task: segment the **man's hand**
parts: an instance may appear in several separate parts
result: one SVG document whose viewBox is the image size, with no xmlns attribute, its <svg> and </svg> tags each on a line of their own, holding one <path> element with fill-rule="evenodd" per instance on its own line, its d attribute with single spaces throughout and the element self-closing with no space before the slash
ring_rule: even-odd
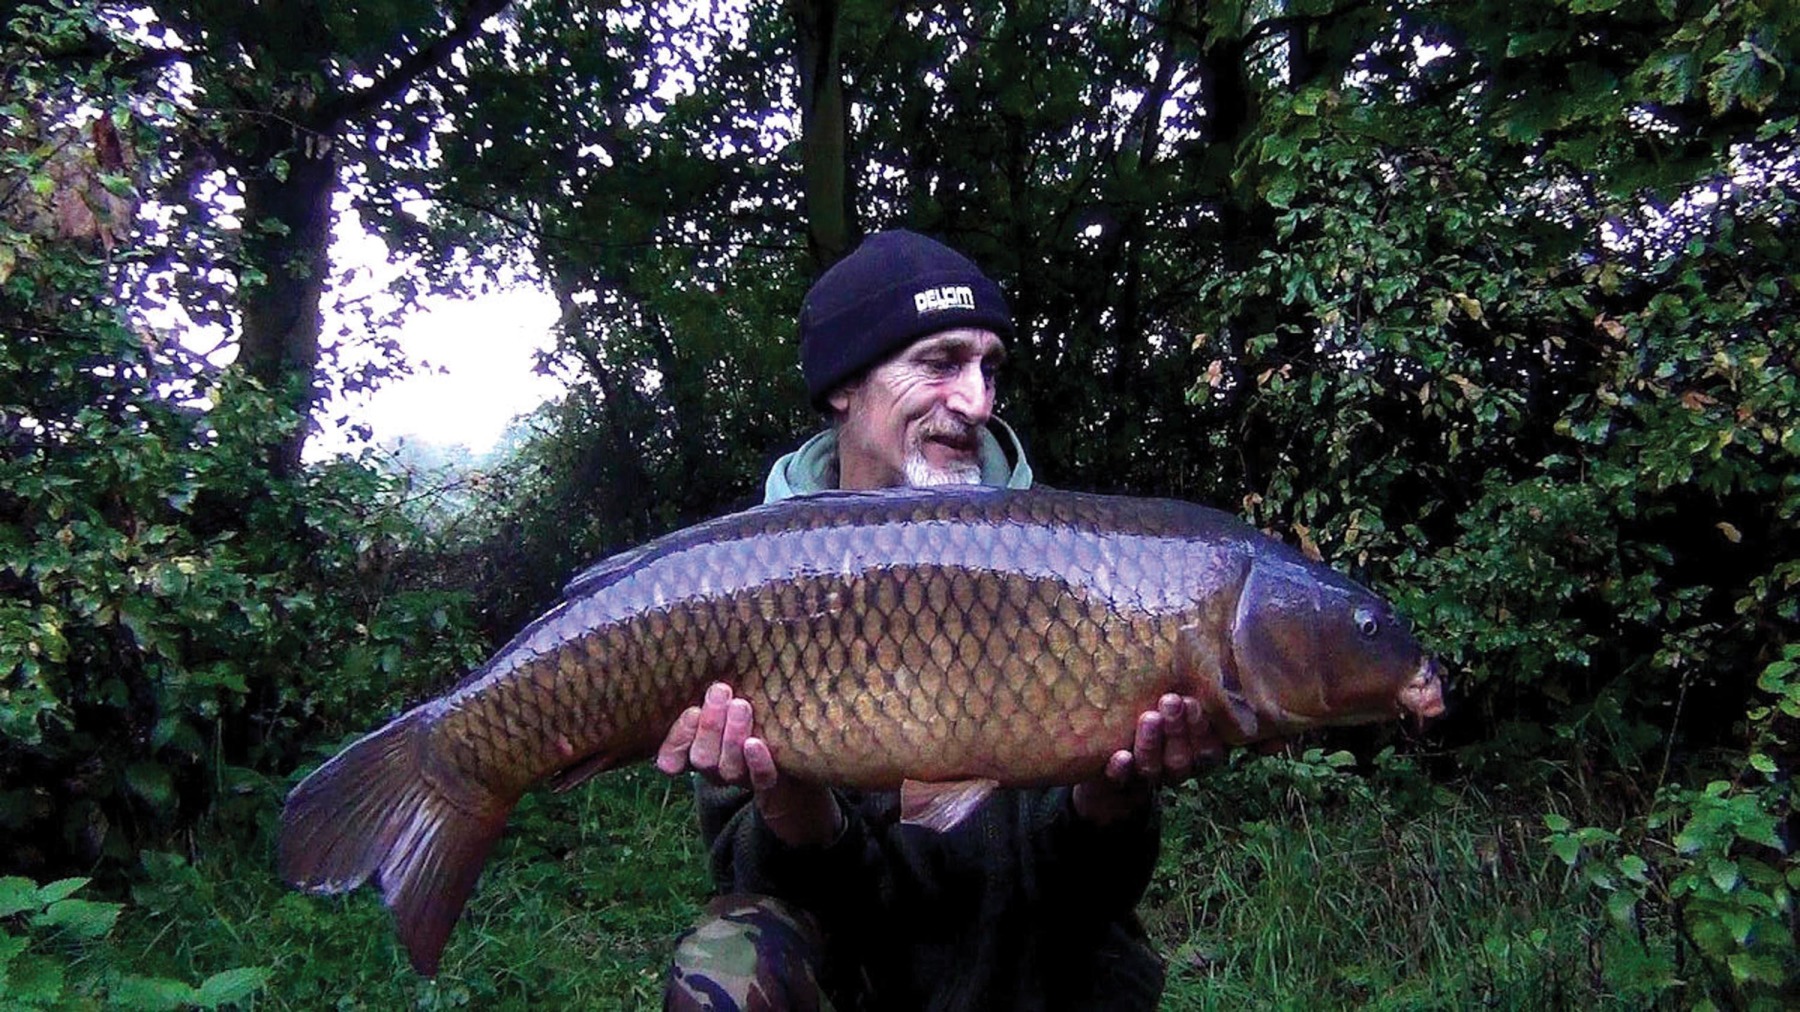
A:
<svg viewBox="0 0 1800 1012">
<path fill-rule="evenodd" d="M 673 724 L 658 751 L 656 765 L 664 773 L 675 776 L 690 768 L 715 784 L 750 788 L 762 819 L 779 839 L 791 846 L 824 846 L 835 840 L 843 826 L 843 814 L 829 788 L 781 777 L 765 741 L 750 734 L 754 717 L 749 700 L 734 697 L 731 687 L 717 682 L 708 688 L 702 705 L 687 708 Z"/>
<path fill-rule="evenodd" d="M 1157 708 L 1139 715 L 1132 748 L 1115 751 L 1101 777 L 1074 786 L 1071 799 L 1077 816 L 1103 826 L 1128 816 L 1150 804 L 1155 788 L 1166 783 L 1176 783 L 1191 777 L 1199 767 L 1217 760 L 1223 753 L 1223 744 L 1213 731 L 1199 699 L 1169 693 L 1160 698 Z"/>
</svg>

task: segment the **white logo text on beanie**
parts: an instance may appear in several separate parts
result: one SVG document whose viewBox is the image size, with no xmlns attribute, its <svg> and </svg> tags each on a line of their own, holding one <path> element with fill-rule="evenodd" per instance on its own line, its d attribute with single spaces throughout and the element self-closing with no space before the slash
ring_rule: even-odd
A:
<svg viewBox="0 0 1800 1012">
<path fill-rule="evenodd" d="M 952 285 L 923 290 L 915 294 L 914 298 L 917 314 L 923 315 L 956 309 L 975 310 L 975 302 L 972 287 L 964 285 Z"/>
</svg>

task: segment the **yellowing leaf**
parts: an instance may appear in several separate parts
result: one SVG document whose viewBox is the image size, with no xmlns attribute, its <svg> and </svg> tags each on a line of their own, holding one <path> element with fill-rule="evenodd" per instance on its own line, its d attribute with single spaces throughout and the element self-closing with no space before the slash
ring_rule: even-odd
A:
<svg viewBox="0 0 1800 1012">
<path fill-rule="evenodd" d="M 1466 400 L 1471 401 L 1479 400 L 1485 391 L 1482 387 L 1460 374 L 1452 375 L 1447 378 L 1457 386 Z"/>
<path fill-rule="evenodd" d="M 1716 527 L 1727 540 L 1734 544 L 1740 543 L 1742 538 L 1741 532 L 1733 525 L 1727 522 L 1722 521 L 1715 524 Z"/>
<path fill-rule="evenodd" d="M 1295 521 L 1293 529 L 1299 540 L 1302 553 L 1308 558 L 1314 561 L 1323 561 L 1321 552 L 1316 543 L 1310 535 L 1310 528 Z"/>
</svg>

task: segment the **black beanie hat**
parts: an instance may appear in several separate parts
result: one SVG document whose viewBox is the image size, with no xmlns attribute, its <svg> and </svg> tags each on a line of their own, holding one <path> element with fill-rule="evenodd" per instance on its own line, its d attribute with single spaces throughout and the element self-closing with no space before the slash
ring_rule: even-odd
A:
<svg viewBox="0 0 1800 1012">
<path fill-rule="evenodd" d="M 826 272 L 805 295 L 799 319 L 801 365 L 811 402 L 824 411 L 829 392 L 921 337 L 959 327 L 978 327 L 1010 340 L 1014 332 L 1011 314 L 1000 289 L 966 257 L 929 238 L 910 231 L 896 230 L 873 234 Z"/>
</svg>

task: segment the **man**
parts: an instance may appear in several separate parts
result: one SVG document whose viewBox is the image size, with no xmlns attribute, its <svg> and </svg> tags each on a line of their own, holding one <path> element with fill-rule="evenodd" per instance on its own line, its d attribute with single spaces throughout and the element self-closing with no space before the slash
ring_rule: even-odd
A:
<svg viewBox="0 0 1800 1012">
<path fill-rule="evenodd" d="M 1115 753 L 1101 778 L 1069 788 L 1001 791 L 946 833 L 899 824 L 897 795 L 842 791 L 783 777 L 756 730 L 752 704 L 717 684 L 670 729 L 657 759 L 665 773 L 699 772 L 701 821 L 720 898 L 677 948 L 666 1000 L 671 1009 L 1149 1009 L 1155 1006 L 1164 974 L 1133 913 L 1153 870 L 1160 840 L 1154 786 L 1189 774 L 1197 761 L 1219 750 L 1196 700 L 1170 695 L 1139 719 L 1132 748 Z M 767 500 L 826 490 L 983 483 L 1024 489 L 1033 479 L 1016 435 L 992 414 L 996 376 L 1014 327 L 1003 295 L 970 260 L 921 235 L 898 230 L 872 236 L 819 280 L 806 296 L 800 319 L 802 368 L 814 405 L 830 415 L 832 426 L 777 462 L 766 481 Z"/>
</svg>

